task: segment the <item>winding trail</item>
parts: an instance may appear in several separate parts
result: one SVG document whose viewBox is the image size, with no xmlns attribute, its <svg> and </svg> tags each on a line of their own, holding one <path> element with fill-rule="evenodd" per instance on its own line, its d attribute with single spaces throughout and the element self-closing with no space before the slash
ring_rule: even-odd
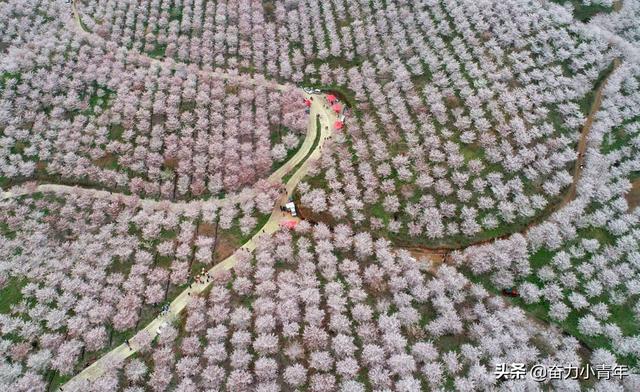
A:
<svg viewBox="0 0 640 392">
<path fill-rule="evenodd" d="M 583 166 L 584 166 L 585 153 L 587 149 L 587 140 L 597 113 L 601 107 L 603 96 L 603 92 L 607 84 L 609 78 L 616 70 L 620 65 L 622 61 L 618 58 L 613 59 L 613 68 L 609 74 L 602 82 L 596 91 L 594 97 L 589 114 L 582 128 L 580 138 L 578 142 L 577 153 L 578 155 L 574 169 L 573 180 L 561 203 L 557 206 L 556 210 L 560 209 L 572 201 L 576 199 L 577 193 L 577 186 L 581 176 Z"/>
<path fill-rule="evenodd" d="M 251 251 L 255 249 L 261 235 L 276 233 L 284 219 L 292 219 L 276 208 L 290 197 L 298 184 L 308 172 L 309 164 L 320 156 L 322 146 L 331 133 L 336 116 L 330 109 L 323 95 L 315 95 L 310 111 L 307 135 L 299 151 L 287 162 L 269 177 L 269 182 L 282 182 L 292 170 L 301 164 L 286 183 L 286 192 L 276 204 L 268 220 L 258 233 L 251 238 L 229 257 L 212 267 L 208 272 L 212 275 L 219 271 L 228 270 L 233 267 L 236 261 L 236 253 L 242 250 Z M 84 382 L 94 381 L 110 369 L 112 364 L 120 362 L 137 352 L 141 346 L 136 342 L 145 334 L 155 337 L 165 324 L 177 319 L 193 295 L 198 295 L 208 288 L 209 284 L 195 284 L 184 290 L 171 302 L 167 314 L 158 316 L 136 334 L 130 341 L 130 346 L 122 344 L 109 352 L 68 381 L 60 390 L 82 386 Z M 577 150 L 578 156 L 575 165 L 572 182 L 563 199 L 554 209 L 555 212 L 577 198 L 577 184 L 580 179 L 584 162 L 588 136 L 602 101 L 603 90 L 608 80 L 608 76 L 597 89 L 589 114 L 582 128 Z M 53 184 L 43 184 L 33 187 L 27 187 L 23 190 L 2 193 L 0 200 L 11 198 L 36 192 L 49 192 L 69 194 L 88 193 L 97 197 L 135 197 L 99 190 Z M 255 78 L 232 73 L 213 72 L 197 69 L 195 71 L 206 76 L 255 85 L 261 85 L 282 91 L 293 89 L 294 85 L 284 85 L 262 78 Z M 194 203 L 215 203 L 221 206 L 232 201 L 239 202 L 245 197 L 253 197 L 252 191 L 248 191 L 222 199 L 194 202 L 170 202 L 151 199 L 139 199 L 143 206 L 167 205 L 176 208 Z M 440 263 L 447 263 L 447 249 L 432 249 L 424 247 L 407 248 L 415 258 L 430 259 L 436 268 Z M 80 14 L 77 8 L 77 0 L 72 0 L 75 30 L 93 40 L 106 43 L 102 37 L 83 28 Z M 170 59 L 159 60 L 140 53 L 140 58 L 145 62 L 163 67 L 194 69 L 194 65 L 180 63 Z M 321 139 L 315 149 L 311 149 L 319 131 Z M 620 64 L 620 59 L 615 59 L 613 73 Z M 495 238 L 468 245 L 469 246 L 497 240 Z M 316 115 L 320 120 L 320 130 L 316 125 Z M 533 223 L 521 231 L 526 232 Z"/>
<path fill-rule="evenodd" d="M 92 188 L 51 183 L 37 184 L 35 180 L 19 186 L 14 187 L 7 191 L 0 191 L 0 201 L 36 193 L 52 193 L 62 195 L 89 196 L 97 198 L 110 199 L 115 197 L 123 199 L 137 200 L 142 208 L 160 208 L 178 211 L 187 207 L 207 205 L 214 205 L 218 207 L 222 207 L 247 201 L 255 196 L 255 189 L 248 187 L 237 193 L 231 194 L 223 198 L 204 200 L 176 201 L 141 198 L 136 195 L 131 195 Z M 311 122 L 307 129 L 305 139 L 296 154 L 265 179 L 271 183 L 281 183 L 293 168 L 300 163 L 311 150 L 315 139 L 315 118 L 313 121 L 314 129 L 311 129 Z M 323 95 L 307 95 L 308 98 L 314 96 L 314 100 L 323 100 Z"/>
<path fill-rule="evenodd" d="M 526 226 L 516 232 L 508 233 L 495 237 L 476 241 L 462 246 L 452 247 L 402 246 L 399 248 L 408 250 L 417 259 L 421 258 L 429 260 L 434 263 L 446 263 L 448 253 L 455 250 L 462 250 L 468 247 L 491 243 L 497 240 L 505 239 L 516 233 L 526 234 L 530 228 L 538 224 L 542 218 L 543 219 L 558 211 L 573 201 L 577 198 L 577 189 L 581 176 L 585 160 L 585 155 L 588 145 L 588 138 L 597 114 L 602 103 L 603 93 L 609 78 L 621 64 L 621 59 L 617 58 L 613 60 L 613 69 L 596 89 L 590 111 L 582 127 L 577 149 L 577 158 L 575 164 L 572 182 L 569 187 L 565 192 L 563 198 L 553 207 L 549 213 L 538 216 L 527 223 Z"/>
<path fill-rule="evenodd" d="M 0 191 L 0 201 L 36 193 L 51 193 L 61 195 L 87 196 L 105 199 L 111 199 L 115 197 L 122 199 L 137 200 L 141 208 L 160 208 L 178 211 L 188 207 L 207 205 L 214 205 L 220 208 L 228 205 L 241 203 L 255 197 L 255 189 L 248 187 L 237 193 L 231 194 L 223 198 L 206 200 L 176 201 L 141 198 L 136 195 L 131 195 L 92 188 L 51 183 L 37 184 L 35 180 L 19 186 L 14 187 L 7 191 Z M 266 178 L 269 183 L 282 183 L 284 179 L 295 166 L 302 161 L 311 150 L 315 139 L 315 133 L 308 128 L 304 141 L 294 156 Z M 315 95 L 314 99 L 323 99 L 323 95 Z"/>
<path fill-rule="evenodd" d="M 330 109 L 325 97 L 321 95 L 314 95 L 310 112 L 306 139 L 297 154 L 277 171 L 272 176 L 283 179 L 292 169 L 301 164 L 286 183 L 286 192 L 276 204 L 268 220 L 262 229 L 226 259 L 212 267 L 208 272 L 212 275 L 221 270 L 228 270 L 233 267 L 236 261 L 236 253 L 242 250 L 254 251 L 261 235 L 275 233 L 280 227 L 282 222 L 292 218 L 288 215 L 283 213 L 279 208 L 292 194 L 298 184 L 307 173 L 311 162 L 318 159 L 321 153 L 321 147 L 331 134 L 333 123 L 337 118 L 334 112 Z M 122 344 L 106 354 L 68 381 L 61 389 L 83 390 L 82 382 L 94 381 L 110 369 L 112 364 L 122 361 L 137 352 L 140 347 L 138 340 L 143 340 L 143 334 L 148 334 L 152 337 L 157 336 L 162 327 L 167 323 L 177 319 L 180 313 L 186 306 L 190 298 L 203 292 L 211 283 L 198 284 L 194 283 L 191 287 L 184 290 L 172 301 L 166 314 L 158 316 L 129 340 L 130 346 Z M 318 132 L 320 132 L 319 141 L 315 149 L 311 150 Z M 320 119 L 320 129 L 317 128 L 316 118 Z"/>
<path fill-rule="evenodd" d="M 141 206 L 145 208 L 163 206 L 172 209 L 179 209 L 190 206 L 207 203 L 222 207 L 231 203 L 240 203 L 254 197 L 254 192 L 250 187 L 224 198 L 204 201 L 199 200 L 176 202 L 152 199 L 92 188 L 51 183 L 38 184 L 34 181 L 27 182 L 23 185 L 14 187 L 8 191 L 0 191 L 0 201 L 40 192 L 45 192 L 68 195 L 86 195 L 99 198 L 106 198 L 119 197 L 139 200 Z M 294 90 L 299 88 L 292 84 L 281 84 L 263 77 L 257 78 L 231 72 L 205 71 L 192 64 L 181 63 L 168 58 L 162 61 L 143 54 L 137 55 L 149 65 L 155 64 L 160 67 L 179 68 L 187 68 L 206 77 L 230 81 L 246 85 L 261 86 L 282 92 Z M 298 152 L 286 163 L 268 177 L 268 181 L 274 183 L 280 183 L 287 174 L 306 156 L 314 141 L 314 137 L 309 141 L 309 131 L 307 137 Z M 81 20 L 81 15 L 77 7 L 77 0 L 73 0 L 71 4 L 74 23 L 71 23 L 71 27 L 77 34 L 86 36 L 105 45 L 106 41 L 96 34 L 84 29 Z"/>
</svg>

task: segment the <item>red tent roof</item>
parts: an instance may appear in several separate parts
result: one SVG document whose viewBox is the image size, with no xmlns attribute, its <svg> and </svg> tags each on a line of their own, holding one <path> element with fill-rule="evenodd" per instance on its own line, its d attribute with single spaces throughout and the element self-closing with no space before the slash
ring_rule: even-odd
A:
<svg viewBox="0 0 640 392">
<path fill-rule="evenodd" d="M 290 221 L 285 221 L 280 223 L 280 225 L 286 228 L 291 230 L 296 228 L 295 227 L 297 226 L 298 222 L 294 220 L 288 220 Z"/>
<path fill-rule="evenodd" d="M 332 109 L 337 113 L 341 112 L 342 108 L 342 106 L 338 103 L 336 103 L 332 105 Z"/>
<path fill-rule="evenodd" d="M 334 124 L 334 128 L 337 130 L 339 130 L 343 128 L 344 124 L 342 121 L 338 120 L 336 120 Z"/>
<path fill-rule="evenodd" d="M 336 96 L 331 94 L 327 95 L 327 100 L 331 103 L 332 103 L 336 100 Z"/>
</svg>

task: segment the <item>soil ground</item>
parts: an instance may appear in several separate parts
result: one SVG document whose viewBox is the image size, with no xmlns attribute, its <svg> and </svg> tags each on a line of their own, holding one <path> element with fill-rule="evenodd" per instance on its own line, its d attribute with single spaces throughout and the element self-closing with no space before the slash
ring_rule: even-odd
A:
<svg viewBox="0 0 640 392">
<path fill-rule="evenodd" d="M 632 211 L 640 205 L 640 179 L 636 179 L 632 184 L 632 188 L 625 196 L 625 197 L 629 206 L 629 211 Z"/>
</svg>

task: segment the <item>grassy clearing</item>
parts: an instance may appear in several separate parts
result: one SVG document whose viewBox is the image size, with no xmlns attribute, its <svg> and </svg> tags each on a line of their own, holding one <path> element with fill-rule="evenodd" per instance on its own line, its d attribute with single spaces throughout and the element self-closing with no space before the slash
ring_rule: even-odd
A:
<svg viewBox="0 0 640 392">
<path fill-rule="evenodd" d="M 182 9 L 174 6 L 170 7 L 168 12 L 169 14 L 169 20 L 171 21 L 175 20 L 176 21 L 181 21 L 182 17 Z"/>
<path fill-rule="evenodd" d="M 460 144 L 460 151 L 464 158 L 467 163 L 472 160 L 476 159 L 483 160 L 484 156 L 484 150 L 479 146 L 475 144 Z"/>
<path fill-rule="evenodd" d="M 631 118 L 624 121 L 619 125 L 613 128 L 609 134 L 604 137 L 601 147 L 601 151 L 605 154 L 619 150 L 624 147 L 628 146 L 632 143 L 632 139 L 637 136 L 637 133 L 629 132 L 627 126 L 630 124 L 640 121 L 640 115 L 635 117 Z"/>
<path fill-rule="evenodd" d="M 572 5 L 574 10 L 573 12 L 574 18 L 575 18 L 583 22 L 588 22 L 591 18 L 597 14 L 602 13 L 609 13 L 614 10 L 613 6 L 607 7 L 597 4 L 584 5 L 582 0 L 551 0 L 552 2 L 557 4 L 564 5 L 568 3 Z"/>
<path fill-rule="evenodd" d="M 124 132 L 124 128 L 125 127 L 120 124 L 112 124 L 109 126 L 108 135 L 108 139 L 111 140 L 122 140 L 122 136 Z"/>
<path fill-rule="evenodd" d="M 149 56 L 156 59 L 163 58 L 165 55 L 166 50 L 167 46 L 166 44 L 157 44 L 155 48 L 151 51 L 147 53 Z"/>
<path fill-rule="evenodd" d="M 15 232 L 11 230 L 7 222 L 0 222 L 0 235 L 4 237 L 6 237 L 10 239 L 14 239 L 16 234 L 15 233 Z"/>
<path fill-rule="evenodd" d="M 579 231 L 579 238 L 588 238 L 597 239 L 601 245 L 612 245 L 616 242 L 616 237 L 614 236 L 606 230 L 602 228 L 597 228 L 593 227 L 595 228 L 590 228 Z"/>
<path fill-rule="evenodd" d="M 16 80 L 16 82 L 20 82 L 21 78 L 21 74 L 17 72 L 2 72 L 4 73 L 0 73 L 0 87 L 4 89 L 8 80 Z"/>
<path fill-rule="evenodd" d="M 0 314 L 6 314 L 10 312 L 11 306 L 18 303 L 22 300 L 22 296 L 21 292 L 22 288 L 27 284 L 26 280 L 14 278 L 10 278 L 6 283 L 2 289 L 0 289 Z"/>
</svg>

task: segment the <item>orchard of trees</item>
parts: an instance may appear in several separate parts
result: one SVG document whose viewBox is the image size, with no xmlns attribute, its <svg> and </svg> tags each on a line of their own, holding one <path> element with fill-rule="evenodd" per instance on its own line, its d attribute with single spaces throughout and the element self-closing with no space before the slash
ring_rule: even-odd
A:
<svg viewBox="0 0 640 392">
<path fill-rule="evenodd" d="M 519 287 L 525 307 L 543 309 L 548 318 L 559 323 L 593 347 L 606 347 L 616 354 L 621 362 L 636 366 L 640 353 L 640 232 L 640 209 L 629 206 L 625 196 L 631 189 L 631 180 L 637 181 L 640 173 L 640 110 L 637 104 L 640 100 L 640 68 L 636 65 L 622 64 L 608 81 L 603 102 L 590 136 L 586 167 L 578 190 L 579 196 L 575 201 L 543 223 L 533 227 L 524 235 L 516 234 L 508 239 L 477 247 L 468 248 L 456 255 L 456 261 L 470 270 L 472 274 L 489 278 L 492 285 L 498 288 Z"/>
<path fill-rule="evenodd" d="M 118 345 L 158 314 L 161 304 L 166 303 L 184 289 L 201 268 L 208 268 L 230 255 L 225 248 L 250 237 L 271 210 L 277 190 L 264 188 L 262 193 L 272 197 L 268 202 L 248 199 L 238 206 L 230 205 L 218 208 L 209 204 L 190 203 L 177 207 L 168 202 L 150 207 L 141 204 L 138 197 L 96 198 L 80 193 L 63 197 L 54 193 L 45 193 L 4 202 L 0 214 L 0 284 L 3 288 L 3 308 L 0 317 L 1 348 L 5 362 L 0 366 L 4 385 L 36 383 L 35 390 L 50 383 L 68 378 L 105 350 Z"/>
<path fill-rule="evenodd" d="M 311 227 L 305 222 L 299 225 L 295 233 L 284 231 L 262 238 L 254 254 L 242 253 L 233 269 L 217 275 L 210 291 L 205 295 L 191 299 L 183 323 L 168 327 L 135 358 L 121 363 L 113 363 L 109 371 L 90 387 L 97 391 L 128 387 L 136 389 L 190 391 L 207 389 L 276 391 L 289 388 L 315 391 L 388 389 L 402 391 L 437 389 L 468 391 L 494 388 L 497 384 L 492 368 L 499 362 L 566 362 L 578 365 L 586 361 L 608 361 L 611 353 L 599 349 L 590 357 L 581 357 L 578 341 L 530 321 L 523 311 L 490 294 L 480 285 L 471 283 L 452 267 L 443 266 L 432 276 L 405 251 L 395 252 L 386 239 L 374 241 L 368 233 L 354 233 L 345 225 L 336 226 L 333 231 L 323 224 Z M 502 382 L 502 388 L 523 388 L 536 385 L 532 380 Z M 577 388 L 579 381 L 561 381 L 549 385 L 557 388 Z M 85 390 L 90 386 L 82 382 L 68 385 L 69 390 Z M 600 388 L 622 387 L 616 382 L 601 382 Z M 624 385 L 633 389 L 635 378 Z"/>
<path fill-rule="evenodd" d="M 308 187 L 301 187 L 301 199 L 315 213 L 327 213 L 337 222 L 352 222 L 363 228 L 389 236 L 402 244 L 424 243 L 433 246 L 455 247 L 506 232 L 519 230 L 534 218 L 555 207 L 564 198 L 564 191 L 573 181 L 572 174 L 577 157 L 576 148 L 591 101 L 587 94 L 607 70 L 618 50 L 610 46 L 606 39 L 575 23 L 557 9 L 542 9 L 534 3 L 512 5 L 508 2 L 460 5 L 455 2 L 424 2 L 428 4 L 369 9 L 379 31 L 393 30 L 395 49 L 383 52 L 377 62 L 363 61 L 361 66 L 349 69 L 346 83 L 361 102 L 361 114 L 350 122 L 348 135 L 338 139 L 330 153 L 324 154 Z"/>
<path fill-rule="evenodd" d="M 638 1 L 538 0 L 77 0 L 6 0 L 0 8 L 0 391 L 93 391 L 306 390 L 311 391 L 420 390 L 640 390 L 640 208 L 640 7 Z M 347 107 L 342 125 L 320 124 L 333 134 L 317 149 L 321 153 L 293 195 L 304 219 L 294 229 L 259 235 L 255 251 L 237 250 L 262 229 L 284 194 L 270 176 L 300 148 L 307 128 L 322 120 L 309 118 L 302 86 L 330 89 Z M 513 380 L 494 376 L 497 364 L 629 365 L 631 375 L 622 380 Z M 135 333 L 190 284 L 193 274 L 213 266 L 233 253 L 234 268 L 217 274 L 211 287 L 190 300 L 185 312 L 156 336 Z M 134 335 L 139 350 L 125 360 L 109 362 L 95 381 L 73 379 L 88 365 Z M 415 260 L 404 246 L 445 253 L 442 264 Z M 502 298 L 502 290 L 517 290 L 517 299 Z"/>
<path fill-rule="evenodd" d="M 167 66 L 151 64 L 135 52 L 122 50 L 111 44 L 99 48 L 60 25 L 52 24 L 44 37 L 31 42 L 29 46 L 8 49 L 12 60 L 3 64 L 3 82 L 0 126 L 4 130 L 0 158 L 0 174 L 7 184 L 35 178 L 70 184 L 80 184 L 169 200 L 214 196 L 237 191 L 269 175 L 274 165 L 281 163 L 287 151 L 296 148 L 301 141 L 307 122 L 301 93 L 297 90 L 277 91 L 266 82 L 258 85 L 223 79 L 217 72 L 201 72 L 185 65 Z"/>
</svg>

